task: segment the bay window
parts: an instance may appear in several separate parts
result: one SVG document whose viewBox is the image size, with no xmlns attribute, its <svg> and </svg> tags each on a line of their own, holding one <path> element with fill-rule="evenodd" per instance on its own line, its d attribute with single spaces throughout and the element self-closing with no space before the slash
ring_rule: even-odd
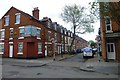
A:
<svg viewBox="0 0 120 80">
<path fill-rule="evenodd" d="M 29 26 L 20 27 L 20 31 L 19 35 L 20 39 L 22 36 L 22 38 L 27 37 L 36 36 L 38 40 L 39 38 L 40 40 L 40 37 L 41 33 L 40 35 L 41 28 L 38 28 L 34 26 L 28 25 Z"/>
<path fill-rule="evenodd" d="M 40 30 L 42 29 L 38 28 L 37 29 L 37 39 L 40 39 Z"/>
<path fill-rule="evenodd" d="M 20 27 L 19 38 L 24 38 L 24 35 L 25 31 L 24 27 Z"/>
</svg>

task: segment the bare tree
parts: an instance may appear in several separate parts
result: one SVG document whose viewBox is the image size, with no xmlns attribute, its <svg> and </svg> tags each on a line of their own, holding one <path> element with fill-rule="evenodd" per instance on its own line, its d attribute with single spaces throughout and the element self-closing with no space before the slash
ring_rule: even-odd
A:
<svg viewBox="0 0 120 80">
<path fill-rule="evenodd" d="M 83 7 L 79 6 L 75 4 L 70 6 L 67 5 L 65 6 L 63 12 L 62 11 L 61 16 L 64 22 L 65 20 L 66 23 L 70 23 L 71 25 L 71 27 L 73 31 L 73 38 L 70 48 L 71 46 L 71 50 L 74 43 L 76 33 L 81 34 L 87 33 L 88 32 L 89 33 L 94 31 L 93 27 L 94 19 L 93 15 L 89 14 L 86 14 L 89 12 L 87 12 L 85 7 Z"/>
<path fill-rule="evenodd" d="M 108 16 L 115 20 L 118 25 L 120 25 L 120 1 L 118 2 L 93 2 L 89 3 L 91 6 L 91 13 L 97 17 L 98 18 L 105 18 L 102 16 Z M 100 14 L 100 15 L 99 16 L 99 14 Z"/>
</svg>

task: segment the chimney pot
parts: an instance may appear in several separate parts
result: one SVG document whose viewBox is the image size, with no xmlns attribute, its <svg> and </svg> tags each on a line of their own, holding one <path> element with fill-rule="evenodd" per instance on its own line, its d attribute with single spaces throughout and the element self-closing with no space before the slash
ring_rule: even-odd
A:
<svg viewBox="0 0 120 80">
<path fill-rule="evenodd" d="M 38 7 L 35 7 L 33 11 L 32 12 L 33 16 L 38 19 L 39 19 L 39 11 Z"/>
</svg>

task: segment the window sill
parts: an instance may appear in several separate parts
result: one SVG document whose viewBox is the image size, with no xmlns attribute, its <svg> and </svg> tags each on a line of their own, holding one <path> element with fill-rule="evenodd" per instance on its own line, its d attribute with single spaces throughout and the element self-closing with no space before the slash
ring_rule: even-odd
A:
<svg viewBox="0 0 120 80">
<path fill-rule="evenodd" d="M 3 25 L 6 26 L 10 26 L 8 25 Z"/>
<path fill-rule="evenodd" d="M 22 53 L 16 53 L 19 54 L 24 54 Z"/>
<path fill-rule="evenodd" d="M 36 38 L 40 40 L 42 38 L 38 38 L 38 37 Z"/>
<path fill-rule="evenodd" d="M 20 37 L 17 39 L 24 39 L 24 37 Z"/>
<path fill-rule="evenodd" d="M 42 52 L 38 52 L 38 54 L 42 54 Z"/>
<path fill-rule="evenodd" d="M 19 23 L 14 23 L 17 24 L 21 24 Z"/>
<path fill-rule="evenodd" d="M 113 33 L 113 31 L 106 31 L 106 33 Z"/>
<path fill-rule="evenodd" d="M 0 52 L 0 55 L 5 54 L 2 52 Z"/>
<path fill-rule="evenodd" d="M 9 40 L 13 40 L 13 38 L 9 38 Z"/>
<path fill-rule="evenodd" d="M 4 40 L 5 39 L 0 39 L 0 40 Z"/>
</svg>

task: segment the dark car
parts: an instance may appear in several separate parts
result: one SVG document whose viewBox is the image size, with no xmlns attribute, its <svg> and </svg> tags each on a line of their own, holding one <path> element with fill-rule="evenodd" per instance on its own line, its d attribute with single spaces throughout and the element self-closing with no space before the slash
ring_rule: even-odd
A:
<svg viewBox="0 0 120 80">
<path fill-rule="evenodd" d="M 93 55 L 95 55 L 97 51 L 97 48 L 93 48 L 92 51 Z"/>
<path fill-rule="evenodd" d="M 82 49 L 78 49 L 77 48 L 76 53 L 82 53 L 83 52 Z"/>
</svg>

